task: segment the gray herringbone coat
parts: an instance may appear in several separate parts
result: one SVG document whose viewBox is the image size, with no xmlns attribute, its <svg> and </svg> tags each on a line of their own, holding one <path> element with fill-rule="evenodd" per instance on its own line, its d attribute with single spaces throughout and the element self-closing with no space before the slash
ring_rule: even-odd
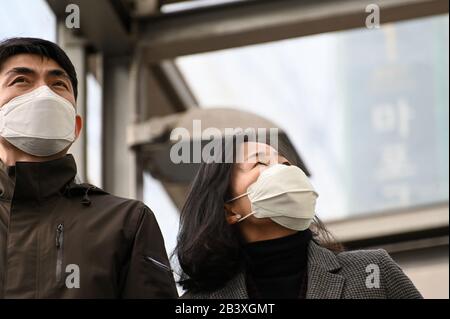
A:
<svg viewBox="0 0 450 319">
<path fill-rule="evenodd" d="M 336 254 L 311 241 L 308 254 L 308 274 L 307 299 L 406 299 L 423 298 L 410 280 L 388 254 L 385 250 L 369 250 L 349 251 Z M 240 273 L 223 288 L 212 293 L 194 294 L 188 292 L 181 298 L 188 299 L 248 299 L 244 273 Z"/>
</svg>

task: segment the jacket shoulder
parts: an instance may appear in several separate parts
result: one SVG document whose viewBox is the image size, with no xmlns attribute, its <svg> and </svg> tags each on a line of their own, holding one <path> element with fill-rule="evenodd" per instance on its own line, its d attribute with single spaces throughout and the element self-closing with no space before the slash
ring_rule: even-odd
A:
<svg viewBox="0 0 450 319">
<path fill-rule="evenodd" d="M 342 268 L 340 272 L 346 279 L 350 285 L 357 283 L 359 285 L 364 284 L 364 289 L 375 289 L 377 288 L 383 292 L 384 298 L 397 299 L 413 299 L 422 297 L 412 282 L 403 271 L 400 267 L 384 249 L 378 249 L 374 250 L 360 250 L 340 252 L 336 256 Z"/>
<path fill-rule="evenodd" d="M 376 263 L 378 264 L 382 261 L 392 261 L 392 260 L 388 253 L 383 249 L 376 249 L 372 250 L 356 250 L 340 252 L 336 256 L 341 266 L 346 267 L 355 267 L 367 265 L 372 263 Z"/>
<path fill-rule="evenodd" d="M 97 206 L 101 205 L 103 209 L 108 209 L 110 207 L 119 208 L 122 210 L 139 211 L 152 213 L 151 209 L 147 206 L 141 201 L 133 199 L 127 198 L 122 197 L 111 194 L 100 188 L 94 185 L 87 183 L 79 183 L 71 182 L 67 187 L 64 193 L 66 197 L 74 198 L 78 198 L 86 206 L 96 205 Z"/>
<path fill-rule="evenodd" d="M 157 223 L 155 215 L 150 208 L 141 201 L 133 199 L 116 196 L 107 192 L 102 189 L 91 184 L 85 183 L 80 184 L 72 182 L 67 188 L 64 194 L 67 198 L 70 198 L 76 202 L 78 201 L 88 210 L 93 212 L 92 216 L 96 216 L 95 218 L 105 217 L 111 223 L 117 225 L 127 233 L 131 234 L 135 233 L 138 227 L 143 223 L 150 225 Z"/>
</svg>

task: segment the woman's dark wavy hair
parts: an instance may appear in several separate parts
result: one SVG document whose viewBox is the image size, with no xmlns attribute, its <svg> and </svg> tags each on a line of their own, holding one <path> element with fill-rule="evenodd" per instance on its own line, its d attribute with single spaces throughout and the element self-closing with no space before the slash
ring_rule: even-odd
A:
<svg viewBox="0 0 450 319">
<path fill-rule="evenodd" d="M 225 284 L 244 269 L 244 257 L 242 253 L 242 241 L 238 228 L 227 223 L 225 216 L 224 204 L 230 198 L 229 187 L 232 169 L 235 156 L 233 152 L 223 152 L 217 156 L 221 161 L 216 162 L 202 163 L 193 181 L 185 203 L 181 212 L 180 228 L 177 246 L 173 254 L 177 257 L 181 270 L 179 284 L 186 290 L 193 292 L 208 292 L 222 288 Z M 342 250 L 342 246 L 336 242 L 317 216 L 310 227 L 313 234 L 313 240 L 322 246 L 336 252 Z M 239 140 L 235 136 L 222 140 L 222 150 L 238 149 Z M 278 149 L 279 153 L 288 159 L 293 165 L 297 165 L 293 157 L 288 155 L 289 151 L 283 152 L 281 145 Z M 232 153 L 233 161 L 225 157 Z M 250 138 L 246 137 L 241 142 L 248 142 Z"/>
</svg>

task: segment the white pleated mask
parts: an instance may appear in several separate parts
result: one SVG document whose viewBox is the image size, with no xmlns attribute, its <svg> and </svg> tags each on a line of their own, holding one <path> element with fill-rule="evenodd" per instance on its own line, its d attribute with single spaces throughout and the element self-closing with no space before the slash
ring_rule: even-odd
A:
<svg viewBox="0 0 450 319">
<path fill-rule="evenodd" d="M 289 166 L 281 164 L 275 164 L 262 172 L 256 182 L 255 182 L 248 187 L 247 192 L 228 201 L 228 203 L 247 195 L 251 203 L 252 212 L 239 220 L 240 222 L 253 215 L 258 218 L 269 218 L 275 222 L 287 228 L 300 231 L 308 229 L 315 215 L 315 206 L 318 195 L 304 172 L 298 166 Z"/>
<path fill-rule="evenodd" d="M 28 154 L 36 156 L 50 156 L 59 153 L 75 141 L 75 131 L 76 113 L 75 108 L 69 101 L 55 93 L 47 86 L 42 86 L 30 92 L 14 98 L 0 108 L 0 135 L 13 145 Z"/>
</svg>

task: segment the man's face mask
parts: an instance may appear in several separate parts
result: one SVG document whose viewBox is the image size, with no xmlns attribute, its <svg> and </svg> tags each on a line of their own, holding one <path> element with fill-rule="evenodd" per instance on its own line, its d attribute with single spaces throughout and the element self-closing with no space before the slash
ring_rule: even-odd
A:
<svg viewBox="0 0 450 319">
<path fill-rule="evenodd" d="M 258 218 L 269 218 L 275 222 L 287 228 L 300 231 L 308 229 L 315 215 L 315 206 L 318 195 L 314 189 L 308 178 L 302 170 L 295 166 L 288 166 L 280 164 L 275 164 L 262 172 L 256 182 L 252 184 L 248 187 L 247 192 L 228 201 L 231 202 L 247 195 L 251 203 L 252 212 L 239 220 L 239 222 L 253 215 Z"/>
<path fill-rule="evenodd" d="M 69 101 L 55 93 L 47 86 L 42 86 L 30 92 L 14 98 L 0 108 L 0 135 L 13 145 L 24 152 L 36 156 L 49 156 L 57 154 L 74 142 L 75 138 L 75 132 L 76 112 L 74 107 Z"/>
</svg>

